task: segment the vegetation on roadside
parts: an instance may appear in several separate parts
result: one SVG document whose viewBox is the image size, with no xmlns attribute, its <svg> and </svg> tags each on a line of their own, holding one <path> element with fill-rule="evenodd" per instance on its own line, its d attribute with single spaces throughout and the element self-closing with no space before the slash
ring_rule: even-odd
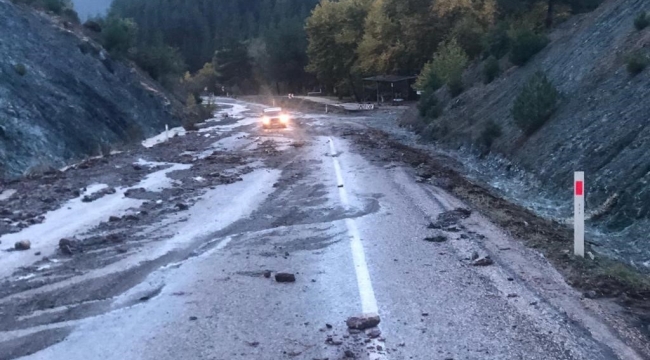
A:
<svg viewBox="0 0 650 360">
<path fill-rule="evenodd" d="M 511 50 L 509 59 L 514 64 L 520 66 L 525 64 L 535 55 L 545 47 L 546 47 L 549 41 L 546 35 L 537 33 L 533 30 L 529 28 L 524 28 L 520 29 L 513 29 L 511 33 Z"/>
<path fill-rule="evenodd" d="M 191 0 L 114 0 L 108 16 L 132 20 L 139 27 L 135 46 L 140 54 L 149 59 L 164 58 L 165 48 L 169 53 L 173 48 L 187 66 L 180 74 L 187 70 L 194 73 L 203 68 L 206 63 L 213 63 L 219 72 L 219 95 L 223 86 L 223 93 L 238 94 L 256 93 L 261 91 L 298 92 L 310 86 L 312 77 L 305 70 L 307 64 L 305 20 L 319 0 Z M 155 56 L 150 55 L 151 46 L 156 47 Z M 217 65 L 215 58 L 222 62 Z"/>
<path fill-rule="evenodd" d="M 484 148 L 487 153 L 491 148 L 494 141 L 502 135 L 502 130 L 501 126 L 496 123 L 492 121 L 488 121 L 485 126 L 481 132 L 479 139 L 480 143 Z"/>
<path fill-rule="evenodd" d="M 27 69 L 25 65 L 21 63 L 17 63 L 19 64 L 14 65 L 14 69 L 18 75 L 23 76 L 25 76 L 27 73 Z"/>
<path fill-rule="evenodd" d="M 500 67 L 499 62 L 494 56 L 490 56 L 483 64 L 483 71 L 484 83 L 489 84 L 500 75 L 501 71 Z"/>
<path fill-rule="evenodd" d="M 440 80 L 443 84 L 447 86 L 453 98 L 458 95 L 463 91 L 462 74 L 469 61 L 468 56 L 455 39 L 451 39 L 450 41 L 443 43 L 439 49 L 434 55 L 432 60 L 425 65 L 416 84 L 421 84 L 429 79 L 435 78 Z"/>
<path fill-rule="evenodd" d="M 650 59 L 642 50 L 637 50 L 627 55 L 626 59 L 626 63 L 627 71 L 633 76 L 634 76 L 642 72 L 650 63 Z"/>
<path fill-rule="evenodd" d="M 637 16 L 634 21 L 634 25 L 636 29 L 640 31 L 644 29 L 650 25 L 650 15 L 645 11 L 641 11 Z"/>
<path fill-rule="evenodd" d="M 536 72 L 526 83 L 515 100 L 512 110 L 512 115 L 517 126 L 527 135 L 531 135 L 544 125 L 550 118 L 557 108 L 560 96 L 559 92 L 555 87 L 542 72 Z"/>
<path fill-rule="evenodd" d="M 47 11 L 64 18 L 69 21 L 74 23 L 79 24 L 80 22 L 78 15 L 74 9 L 73 4 L 71 0 L 12 0 L 14 3 L 25 4 L 33 7 L 37 9 Z"/>
</svg>

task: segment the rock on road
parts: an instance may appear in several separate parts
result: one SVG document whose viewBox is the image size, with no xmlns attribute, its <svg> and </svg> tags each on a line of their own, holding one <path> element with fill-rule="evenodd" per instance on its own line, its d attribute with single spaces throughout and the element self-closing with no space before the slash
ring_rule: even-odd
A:
<svg viewBox="0 0 650 360">
<path fill-rule="evenodd" d="M 155 166 L 157 150 L 181 140 L 194 146 L 190 151 L 193 164 L 133 180 L 147 190 L 155 179 L 160 196 L 178 188 L 177 194 L 164 199 L 175 207 L 133 229 L 144 240 L 136 249 L 125 242 L 119 260 L 103 255 L 85 270 L 52 272 L 56 279 L 35 287 L 41 267 L 16 275 L 17 265 L 2 271 L 7 289 L 25 287 L 2 295 L 0 307 L 5 314 L 0 329 L 0 359 L 202 359 L 441 359 L 582 359 L 587 360 L 642 359 L 602 322 L 597 311 L 578 295 L 543 258 L 436 186 L 418 181 L 411 167 L 373 158 L 373 149 L 358 147 L 347 134 L 363 131 L 366 118 L 318 114 L 294 114 L 294 123 L 286 130 L 261 130 L 255 119 L 260 106 L 232 101 L 231 116 L 196 133 L 188 133 L 152 147 L 138 167 Z M 208 179 L 225 179 L 232 173 L 224 170 L 217 176 L 190 174 L 217 151 L 220 156 L 246 156 L 248 170 L 236 174 L 239 179 L 200 188 Z M 121 217 L 112 217 L 109 225 L 94 224 L 60 235 L 70 237 L 107 232 L 101 226 L 119 226 Z M 106 196 L 106 218 L 156 201 L 130 203 L 123 208 Z M 9 252 L 8 264 L 32 265 L 26 255 Z M 86 251 L 63 258 L 78 261 L 95 253 Z M 32 251 L 57 251 L 33 240 Z M 215 138 L 206 149 L 198 139 Z M 191 193 L 183 184 L 193 182 Z"/>
</svg>

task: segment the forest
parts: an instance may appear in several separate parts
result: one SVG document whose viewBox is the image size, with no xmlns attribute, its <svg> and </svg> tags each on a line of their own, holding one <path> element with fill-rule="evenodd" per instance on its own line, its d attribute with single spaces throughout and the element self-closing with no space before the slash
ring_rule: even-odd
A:
<svg viewBox="0 0 650 360">
<path fill-rule="evenodd" d="M 177 50 L 185 65 L 185 70 L 194 74 L 210 62 L 214 65 L 220 84 L 236 93 L 251 93 L 267 87 L 276 91 L 297 91 L 309 85 L 313 78 L 305 70 L 307 63 L 307 41 L 304 24 L 318 0 L 114 0 L 108 16 L 109 21 L 115 19 L 132 19 L 137 30 L 135 46 L 142 54 L 151 53 L 152 48 L 170 47 Z"/>
<path fill-rule="evenodd" d="M 419 76 L 416 86 L 420 90 L 436 90 L 445 86 L 454 97 L 463 91 L 462 77 L 466 68 L 477 61 L 484 63 L 482 72 L 486 82 L 493 81 L 502 71 L 504 57 L 512 65 L 521 66 L 547 45 L 547 31 L 574 14 L 594 10 L 601 0 L 284 0 L 115 0 L 106 18 L 94 20 L 103 24 L 102 43 L 113 54 L 130 58 L 153 77 L 169 87 L 175 87 L 179 83 L 185 87 L 237 94 L 305 92 L 322 87 L 327 92 L 362 100 L 363 77 L 389 74 L 396 75 Z M 425 107 L 421 113 L 436 116 L 436 98 L 422 100 Z"/>
</svg>

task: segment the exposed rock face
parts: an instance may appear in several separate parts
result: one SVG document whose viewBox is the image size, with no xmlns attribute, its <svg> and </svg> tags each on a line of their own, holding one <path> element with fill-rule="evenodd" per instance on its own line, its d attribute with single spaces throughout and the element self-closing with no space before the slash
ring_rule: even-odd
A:
<svg viewBox="0 0 650 360">
<path fill-rule="evenodd" d="M 45 15 L 17 6 L 6 0 L 0 0 L 0 100 L 0 175 L 11 176 L 20 175 L 30 168 L 44 164 L 58 167 L 87 155 L 97 153 L 101 144 L 106 145 L 139 141 L 143 136 L 152 135 L 164 129 L 165 124 L 176 125 L 181 122 L 172 115 L 170 102 L 158 87 L 129 67 L 112 59 L 99 45 L 67 29 Z"/>
<path fill-rule="evenodd" d="M 454 148 L 476 144 L 481 132 L 489 121 L 499 124 L 504 134 L 495 140 L 492 151 L 508 158 L 516 165 L 537 175 L 549 192 L 568 202 L 572 199 L 573 171 L 585 171 L 587 179 L 587 212 L 608 206 L 594 224 L 615 236 L 616 248 L 624 251 L 621 255 L 643 261 L 650 259 L 650 250 L 624 249 L 630 241 L 643 237 L 650 222 L 650 135 L 650 68 L 635 76 L 631 76 L 626 69 L 626 55 L 637 50 L 650 54 L 650 28 L 638 32 L 633 25 L 635 16 L 643 10 L 650 10 L 646 0 L 607 0 L 593 12 L 576 16 L 561 25 L 550 34 L 551 44 L 525 65 L 509 69 L 499 78 L 489 85 L 475 84 L 463 94 L 449 102 L 442 117 L 436 120 L 425 132 L 440 142 Z M 543 70 L 563 95 L 558 110 L 542 128 L 530 137 L 526 137 L 514 124 L 511 112 L 514 100 L 529 77 L 538 70 Z M 479 71 L 480 66 L 466 75 Z"/>
</svg>

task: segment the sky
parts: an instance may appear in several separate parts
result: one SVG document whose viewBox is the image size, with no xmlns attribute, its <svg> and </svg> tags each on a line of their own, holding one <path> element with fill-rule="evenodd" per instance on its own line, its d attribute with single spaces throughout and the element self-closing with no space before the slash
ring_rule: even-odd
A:
<svg viewBox="0 0 650 360">
<path fill-rule="evenodd" d="M 86 20 L 88 17 L 97 15 L 98 14 L 103 14 L 109 7 L 112 1 L 113 0 L 72 0 L 74 7 L 82 21 Z"/>
</svg>

